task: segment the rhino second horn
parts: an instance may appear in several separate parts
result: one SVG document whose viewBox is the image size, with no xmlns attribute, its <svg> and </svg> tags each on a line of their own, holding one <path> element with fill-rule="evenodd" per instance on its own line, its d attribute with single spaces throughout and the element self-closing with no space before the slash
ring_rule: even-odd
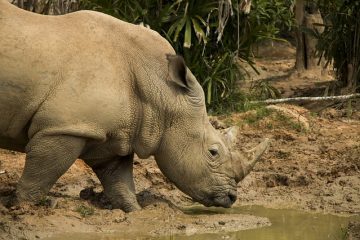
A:
<svg viewBox="0 0 360 240">
<path fill-rule="evenodd" d="M 255 165 L 263 154 L 268 148 L 270 144 L 270 141 L 267 137 L 264 141 L 254 148 L 248 151 L 246 151 L 246 157 L 241 154 L 238 152 L 233 153 L 233 158 L 235 162 L 234 166 L 235 168 L 235 179 L 237 183 L 239 182 L 249 174 Z"/>
<path fill-rule="evenodd" d="M 223 134 L 225 138 L 226 143 L 230 148 L 234 148 L 236 145 L 236 141 L 237 143 L 238 137 L 239 127 L 235 126 L 234 126 L 226 129 L 224 129 Z"/>
</svg>

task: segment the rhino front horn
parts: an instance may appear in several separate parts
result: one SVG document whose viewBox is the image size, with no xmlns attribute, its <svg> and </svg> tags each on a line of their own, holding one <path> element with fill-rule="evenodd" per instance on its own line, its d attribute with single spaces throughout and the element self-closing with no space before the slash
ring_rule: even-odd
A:
<svg viewBox="0 0 360 240">
<path fill-rule="evenodd" d="M 246 156 L 237 151 L 236 152 L 232 152 L 233 165 L 235 172 L 235 181 L 238 183 L 248 175 L 263 154 L 268 148 L 270 144 L 270 141 L 267 137 L 264 141 L 254 148 L 250 150 L 245 152 Z"/>
</svg>

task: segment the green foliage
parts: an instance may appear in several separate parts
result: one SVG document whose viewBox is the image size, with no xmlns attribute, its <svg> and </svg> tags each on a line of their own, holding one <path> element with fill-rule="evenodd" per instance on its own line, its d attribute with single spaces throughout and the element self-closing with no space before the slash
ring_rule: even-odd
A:
<svg viewBox="0 0 360 240">
<path fill-rule="evenodd" d="M 257 81 L 251 88 L 252 94 L 258 99 L 264 100 L 267 99 L 273 98 L 273 99 L 281 97 L 281 93 L 267 81 Z"/>
<path fill-rule="evenodd" d="M 207 22 L 206 16 L 210 17 L 217 9 L 217 1 L 176 1 L 172 6 L 171 4 L 171 9 L 175 9 L 174 14 L 170 19 L 171 21 L 167 32 L 167 36 L 172 38 L 173 42 L 177 42 L 180 35 L 183 43 L 183 48 L 190 48 L 196 40 L 192 37 L 194 32 L 197 39 L 199 45 L 206 45 L 208 38 L 206 34 L 208 28 L 210 28 L 210 24 L 211 23 Z"/>
<path fill-rule="evenodd" d="M 288 32 L 292 30 L 295 24 L 294 14 L 291 8 L 295 0 L 253 0 L 253 8 L 251 13 L 249 17 L 250 26 L 254 27 L 252 34 L 255 35 L 257 40 L 260 40 L 278 37 L 280 33 Z"/>
<path fill-rule="evenodd" d="M 207 55 L 201 56 L 201 51 L 194 51 L 194 55 L 189 51 L 185 50 L 184 55 L 186 61 L 189 67 L 197 76 L 197 78 L 200 82 L 205 92 L 206 99 L 206 103 L 210 106 L 213 113 L 217 113 L 224 112 L 224 110 L 236 111 L 240 107 L 236 104 L 242 98 L 235 86 L 238 79 L 242 77 L 239 66 L 236 62 L 236 53 L 229 51 L 221 52 L 221 54 Z M 197 58 L 196 55 L 200 55 Z"/>
<path fill-rule="evenodd" d="M 265 127 L 270 130 L 274 129 L 274 125 L 278 127 L 276 127 L 277 129 L 281 126 L 282 128 L 289 129 L 293 130 L 300 133 L 305 133 L 306 131 L 302 125 L 300 123 L 284 114 L 278 111 L 274 111 L 270 109 L 268 109 L 263 106 L 254 110 L 254 113 L 252 113 L 246 116 L 244 120 L 246 124 L 252 125 L 259 126 L 259 122 L 264 119 L 268 117 L 268 121 L 265 121 Z"/>
<path fill-rule="evenodd" d="M 161 1 L 149 0 L 135 1 L 137 0 L 81 0 L 80 9 L 89 9 L 102 12 L 131 23 L 149 25 L 153 29 L 159 32 L 161 32 L 164 23 L 169 22 L 169 18 L 173 13 L 172 5 L 168 4 L 162 5 Z"/>
<path fill-rule="evenodd" d="M 83 217 L 87 217 L 93 215 L 95 211 L 94 208 L 88 206 L 81 204 L 83 205 L 79 205 L 76 209 L 76 213 L 77 212 Z"/>
<path fill-rule="evenodd" d="M 239 93 L 236 82 L 244 76 L 243 72 L 238 63 L 238 59 L 253 66 L 252 45 L 260 40 L 271 38 L 277 38 L 280 31 L 292 28 L 292 13 L 289 8 L 293 0 L 253 0 L 253 6 L 249 14 L 243 13 L 239 7 L 239 1 L 232 0 L 230 6 L 228 1 L 211 0 L 201 1 L 179 0 L 173 1 L 157 0 L 83 0 L 80 7 L 103 12 L 132 23 L 147 25 L 161 34 L 168 40 L 179 54 L 183 55 L 187 64 L 203 87 L 206 95 L 206 102 L 212 112 L 216 113 L 221 112 L 239 110 L 246 99 Z"/>
<path fill-rule="evenodd" d="M 275 120 L 279 122 L 283 126 L 288 129 L 290 129 L 294 130 L 298 132 L 306 132 L 306 131 L 302 125 L 298 122 L 292 119 L 288 116 L 280 112 L 276 112 L 275 116 Z"/>
<path fill-rule="evenodd" d="M 44 196 L 46 197 L 43 197 L 39 200 L 37 201 L 36 206 L 45 206 L 47 207 L 51 205 L 51 201 L 48 197 Z"/>
<path fill-rule="evenodd" d="M 250 114 L 243 120 L 248 124 L 256 124 L 261 120 L 269 116 L 272 112 L 272 110 L 268 109 L 263 106 L 261 107 L 260 107 L 255 110 L 255 114 Z"/>
<path fill-rule="evenodd" d="M 334 69 L 336 70 L 337 78 L 344 84 L 342 85 L 348 87 L 350 91 L 356 91 L 356 89 L 360 84 L 360 7 L 360 1 L 348 0 L 318 0 L 319 7 L 324 19 L 325 24 L 324 32 L 320 34 L 316 32 L 314 34 L 318 37 L 319 41 L 317 46 L 320 57 L 325 58 L 329 63 L 333 60 Z"/>
</svg>

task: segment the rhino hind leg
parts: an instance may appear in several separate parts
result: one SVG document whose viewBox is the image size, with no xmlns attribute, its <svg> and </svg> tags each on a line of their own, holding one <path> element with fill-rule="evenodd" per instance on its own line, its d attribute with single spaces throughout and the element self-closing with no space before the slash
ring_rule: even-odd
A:
<svg viewBox="0 0 360 240">
<path fill-rule="evenodd" d="M 105 195 L 109 198 L 113 208 L 119 208 L 126 212 L 129 212 L 141 209 L 141 208 L 137 201 L 135 193 L 135 186 L 133 178 L 133 159 L 134 155 L 132 154 L 127 156 L 121 157 L 117 157 L 107 160 L 101 161 L 102 163 L 98 165 L 92 166 L 92 168 L 98 177 L 101 182 L 103 186 Z"/>
<path fill-rule="evenodd" d="M 31 201 L 36 202 L 44 198 L 48 193 L 51 188 L 60 177 L 66 172 L 79 156 L 85 144 L 85 139 L 66 135 L 54 136 L 45 136 L 39 133 L 32 138 L 26 148 L 26 160 L 24 169 L 21 177 L 18 183 L 16 192 L 17 202 Z"/>
</svg>

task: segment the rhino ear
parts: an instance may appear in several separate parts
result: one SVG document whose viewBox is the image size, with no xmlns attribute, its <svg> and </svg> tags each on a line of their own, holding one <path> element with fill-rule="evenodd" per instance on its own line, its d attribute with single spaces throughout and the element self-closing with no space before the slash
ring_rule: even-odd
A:
<svg viewBox="0 0 360 240">
<path fill-rule="evenodd" d="M 167 57 L 168 63 L 168 70 L 171 81 L 175 82 L 178 85 L 184 88 L 189 89 L 189 83 L 186 77 L 187 71 L 187 70 L 184 59 L 181 56 L 177 55 L 171 55 L 169 54 L 165 57 Z"/>
</svg>

